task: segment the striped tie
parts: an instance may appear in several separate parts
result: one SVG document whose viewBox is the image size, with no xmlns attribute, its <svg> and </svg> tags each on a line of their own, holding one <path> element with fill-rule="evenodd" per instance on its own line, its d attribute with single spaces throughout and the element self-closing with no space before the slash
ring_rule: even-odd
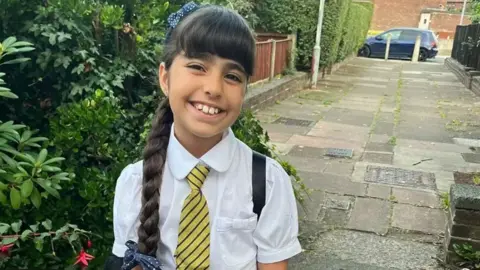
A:
<svg viewBox="0 0 480 270">
<path fill-rule="evenodd" d="M 208 168 L 198 164 L 189 174 L 187 178 L 191 191 L 185 200 L 181 213 L 178 238 L 178 243 L 175 254 L 177 269 L 185 270 L 190 269 L 208 269 L 210 264 L 210 235 L 209 212 L 207 202 L 205 196 L 201 193 L 201 188 L 209 172 Z"/>
</svg>

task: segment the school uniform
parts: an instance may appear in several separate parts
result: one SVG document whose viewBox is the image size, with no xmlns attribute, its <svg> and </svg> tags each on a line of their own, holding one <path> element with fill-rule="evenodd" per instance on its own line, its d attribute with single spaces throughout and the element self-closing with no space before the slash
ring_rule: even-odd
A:
<svg viewBox="0 0 480 270">
<path fill-rule="evenodd" d="M 296 203 L 290 179 L 279 163 L 268 157 L 266 161 L 266 202 L 259 220 L 253 211 L 252 192 L 252 150 L 235 136 L 231 129 L 226 131 L 221 141 L 202 157 L 198 159 L 191 155 L 174 136 L 172 126 L 165 165 L 160 197 L 160 226 L 161 238 L 156 255 L 162 264 L 162 269 L 171 270 L 176 268 L 174 256 L 178 239 L 180 218 L 183 202 L 192 190 L 185 179 L 192 169 L 199 163 L 209 167 L 210 171 L 201 189 L 207 201 L 210 221 L 210 270 L 251 270 L 256 269 L 256 263 L 271 263 L 288 259 L 301 252 L 301 247 L 297 237 L 298 233 L 298 220 Z M 127 248 L 124 244 L 129 240 L 138 241 L 137 230 L 140 223 L 138 218 L 141 208 L 141 200 L 143 161 L 129 165 L 123 170 L 117 182 L 113 213 L 115 241 L 113 247 L 113 254 L 122 258 Z"/>
</svg>

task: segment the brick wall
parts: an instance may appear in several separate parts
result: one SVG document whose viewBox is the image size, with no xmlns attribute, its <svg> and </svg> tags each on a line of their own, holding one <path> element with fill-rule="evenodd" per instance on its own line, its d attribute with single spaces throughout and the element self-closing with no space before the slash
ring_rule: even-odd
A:
<svg viewBox="0 0 480 270">
<path fill-rule="evenodd" d="M 456 27 L 460 22 L 461 15 L 459 14 L 436 13 L 432 13 L 430 25 L 430 29 L 439 35 L 439 38 L 447 38 L 448 36 L 453 39 L 455 32 Z M 470 24 L 471 22 L 468 16 L 465 16 L 463 23 L 466 24 Z"/>
<path fill-rule="evenodd" d="M 425 8 L 440 8 L 441 5 L 446 6 L 448 0 L 378 0 L 374 0 L 374 15 L 372 20 L 371 29 L 374 30 L 386 30 L 393 27 L 418 27 L 421 11 Z"/>
</svg>

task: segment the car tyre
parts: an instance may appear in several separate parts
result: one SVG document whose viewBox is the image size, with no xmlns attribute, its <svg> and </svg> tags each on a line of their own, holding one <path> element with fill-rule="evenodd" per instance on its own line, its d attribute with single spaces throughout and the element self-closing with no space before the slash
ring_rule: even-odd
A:
<svg viewBox="0 0 480 270">
<path fill-rule="evenodd" d="M 365 45 L 359 50 L 358 55 L 358 56 L 363 57 L 368 57 L 366 58 L 370 57 L 371 51 L 369 47 L 370 46 Z"/>
</svg>

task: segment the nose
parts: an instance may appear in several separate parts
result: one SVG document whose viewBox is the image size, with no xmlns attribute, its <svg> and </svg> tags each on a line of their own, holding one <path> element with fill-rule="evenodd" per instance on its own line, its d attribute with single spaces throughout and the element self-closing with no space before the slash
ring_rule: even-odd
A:
<svg viewBox="0 0 480 270">
<path fill-rule="evenodd" d="M 218 76 L 212 74 L 212 76 L 208 76 L 205 80 L 204 85 L 204 91 L 209 97 L 213 98 L 217 98 L 221 96 L 223 92 L 223 87 L 224 81 L 222 76 Z"/>
</svg>

